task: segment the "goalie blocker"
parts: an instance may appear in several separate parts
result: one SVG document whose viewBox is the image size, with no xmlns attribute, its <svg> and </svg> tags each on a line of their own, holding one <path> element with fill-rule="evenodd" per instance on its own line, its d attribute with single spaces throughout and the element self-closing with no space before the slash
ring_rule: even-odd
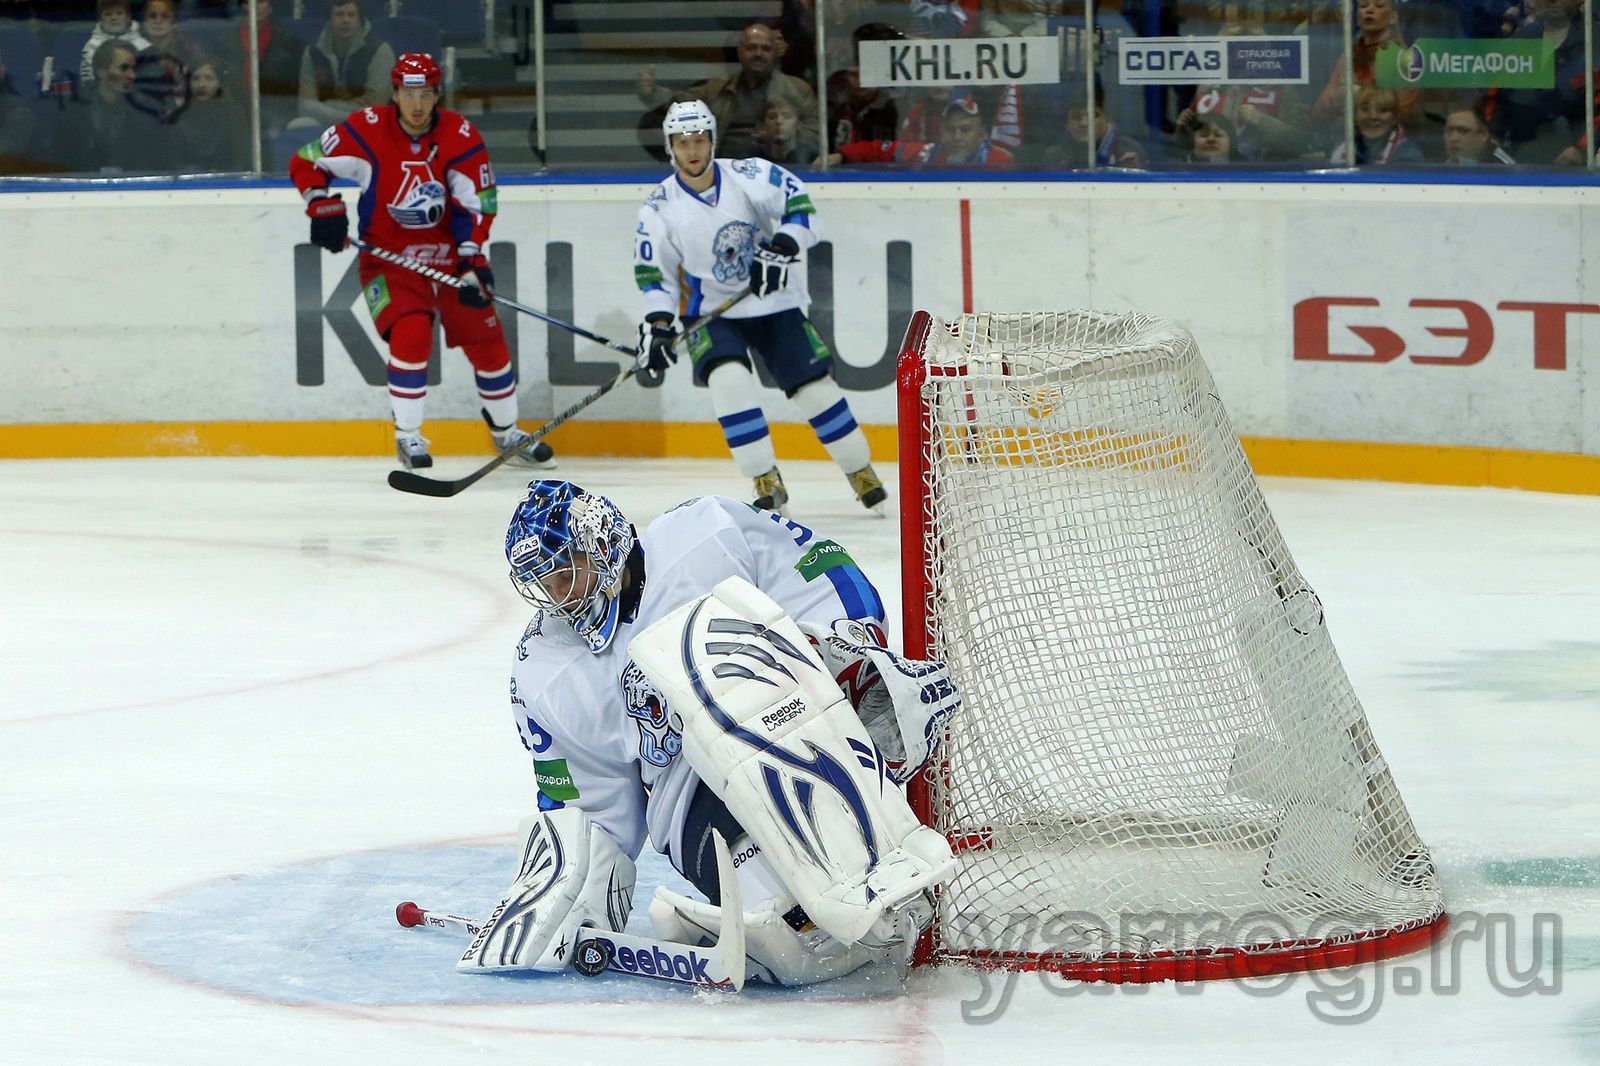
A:
<svg viewBox="0 0 1600 1066">
<path fill-rule="evenodd" d="M 776 603 L 749 582 L 735 576 L 658 621 L 632 640 L 629 654 L 682 719 L 683 757 L 760 847 L 762 855 L 813 923 L 841 945 L 877 947 L 909 942 L 931 919 L 930 892 L 952 874 L 957 863 L 942 834 L 920 824 L 889 775 L 888 765 L 809 640 Z M 945 693 L 945 714 L 957 706 L 953 691 Z M 695 924 L 680 905 L 676 916 Z"/>
</svg>

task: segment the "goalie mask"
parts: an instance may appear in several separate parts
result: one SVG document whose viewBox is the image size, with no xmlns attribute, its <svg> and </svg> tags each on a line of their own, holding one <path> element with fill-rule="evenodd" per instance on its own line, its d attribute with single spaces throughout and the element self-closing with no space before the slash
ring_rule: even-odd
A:
<svg viewBox="0 0 1600 1066">
<path fill-rule="evenodd" d="M 512 583 L 527 602 L 569 622 L 595 654 L 607 649 L 620 621 L 631 620 L 643 580 L 636 580 L 632 604 L 623 610 L 623 587 L 631 556 L 638 553 L 635 530 L 611 501 L 565 481 L 545 480 L 532 482 L 510 521 L 505 547 Z"/>
</svg>

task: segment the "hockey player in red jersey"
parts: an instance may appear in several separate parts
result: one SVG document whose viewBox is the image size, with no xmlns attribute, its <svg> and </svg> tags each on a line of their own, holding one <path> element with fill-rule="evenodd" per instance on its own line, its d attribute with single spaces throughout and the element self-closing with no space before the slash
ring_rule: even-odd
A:
<svg viewBox="0 0 1600 1066">
<path fill-rule="evenodd" d="M 348 220 L 344 201 L 327 187 L 331 178 L 345 178 L 358 184 L 358 235 L 368 243 L 456 274 L 463 283 L 457 290 L 431 281 L 417 273 L 362 253 L 358 270 L 370 314 L 389 348 L 388 381 L 399 460 L 409 469 L 433 465 L 422 430 L 434 314 L 441 320 L 446 344 L 462 349 L 473 366 L 484 415 L 498 451 L 516 448 L 530 439 L 516 424 L 516 384 L 507 341 L 492 303 L 494 276 L 483 253 L 496 212 L 496 188 L 487 150 L 477 129 L 463 115 L 438 107 L 441 78 L 440 66 L 426 53 L 406 53 L 392 67 L 393 103 L 356 111 L 305 146 L 291 159 L 290 176 L 306 201 L 311 242 L 337 254 L 347 246 Z M 530 465 L 548 465 L 550 447 L 540 442 L 518 453 Z"/>
</svg>

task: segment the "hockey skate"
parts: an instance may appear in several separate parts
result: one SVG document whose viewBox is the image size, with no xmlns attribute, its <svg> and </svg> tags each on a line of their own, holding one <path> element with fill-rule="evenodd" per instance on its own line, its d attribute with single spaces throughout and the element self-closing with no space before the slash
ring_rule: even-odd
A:
<svg viewBox="0 0 1600 1066">
<path fill-rule="evenodd" d="M 396 429 L 396 454 L 403 467 L 409 470 L 430 468 L 434 463 L 428 451 L 429 441 L 421 435 L 420 431 L 403 431 Z"/>
<path fill-rule="evenodd" d="M 490 430 L 496 450 L 503 453 L 514 449 L 517 453 L 509 462 L 524 466 L 543 469 L 553 469 L 555 465 L 552 448 L 540 440 L 529 449 L 523 447 L 531 438 L 530 434 L 515 425 L 503 428 L 495 425 L 485 409 L 481 413 Z"/>
<path fill-rule="evenodd" d="M 886 515 L 885 505 L 887 498 L 887 491 L 871 466 L 869 465 L 854 472 L 847 473 L 847 478 L 856 497 L 861 504 L 878 516 Z"/>
<path fill-rule="evenodd" d="M 789 497 L 777 466 L 754 479 L 755 498 L 753 502 L 755 507 L 788 516 L 786 507 Z"/>
</svg>

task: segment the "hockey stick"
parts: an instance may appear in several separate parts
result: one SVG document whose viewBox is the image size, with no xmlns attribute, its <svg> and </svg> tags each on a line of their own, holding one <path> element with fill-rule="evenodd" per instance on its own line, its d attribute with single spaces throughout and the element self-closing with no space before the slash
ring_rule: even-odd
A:
<svg viewBox="0 0 1600 1066">
<path fill-rule="evenodd" d="M 739 992 L 747 980 L 742 903 L 732 857 L 720 833 L 714 835 L 720 884 L 724 887 L 721 904 L 724 920 L 711 954 L 702 956 L 700 948 L 637 934 L 580 928 L 571 959 L 574 969 L 585 976 L 595 977 L 605 970 L 695 986 L 729 988 Z M 429 911 L 408 900 L 396 906 L 396 919 L 401 926 L 412 928 L 424 925 L 442 929 L 455 929 L 476 937 L 483 931 L 484 922 L 451 913 Z"/>
<path fill-rule="evenodd" d="M 637 374 L 641 368 L 637 351 L 629 349 L 628 354 L 636 360 L 612 379 L 556 415 L 519 446 L 501 453 L 488 463 L 461 478 L 453 480 L 433 479 L 408 470 L 392 470 L 388 476 L 388 485 L 400 491 L 439 498 L 451 497 L 463 491 L 506 462 L 540 441 L 552 431 L 585 409 L 620 384 Z M 718 318 L 749 295 L 748 290 L 727 300 L 685 328 L 674 345 L 704 325 Z"/>
<path fill-rule="evenodd" d="M 463 283 L 458 276 L 419 261 L 371 244 L 358 238 L 347 238 L 350 245 L 369 255 L 412 271 L 438 283 L 460 289 Z M 491 296 L 493 301 L 632 357 L 637 357 L 637 348 L 607 338 L 493 292 Z"/>
</svg>

